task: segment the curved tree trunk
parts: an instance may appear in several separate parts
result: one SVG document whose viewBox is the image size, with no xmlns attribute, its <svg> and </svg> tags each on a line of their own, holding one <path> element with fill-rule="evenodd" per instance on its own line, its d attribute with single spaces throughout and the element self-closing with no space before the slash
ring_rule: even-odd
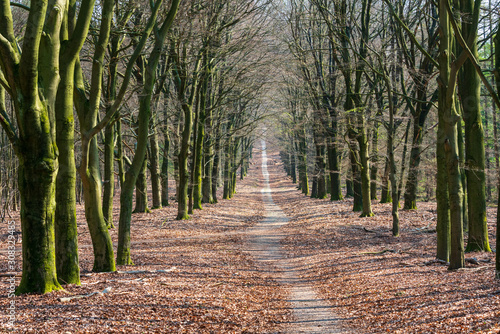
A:
<svg viewBox="0 0 500 334">
<path fill-rule="evenodd" d="M 110 272 L 116 270 L 114 257 L 113 246 L 104 217 L 101 204 L 101 178 L 99 168 L 99 161 L 97 143 L 95 138 L 89 143 L 81 143 L 88 147 L 88 152 L 89 160 L 87 169 L 83 168 L 79 170 L 83 185 L 84 190 L 85 214 L 91 236 L 94 253 L 94 258 L 93 271 L 98 272 Z"/>
</svg>

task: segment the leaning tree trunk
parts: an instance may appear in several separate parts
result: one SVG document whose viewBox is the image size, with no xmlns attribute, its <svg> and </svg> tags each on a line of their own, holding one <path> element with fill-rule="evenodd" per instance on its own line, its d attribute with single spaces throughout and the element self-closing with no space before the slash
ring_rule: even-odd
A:
<svg viewBox="0 0 500 334">
<path fill-rule="evenodd" d="M 361 217 L 370 217 L 374 215 L 371 208 L 370 191 L 369 161 L 368 147 L 368 143 L 366 134 L 366 130 L 363 125 L 359 131 L 362 133 L 358 136 L 358 141 L 360 149 L 359 152 L 361 165 L 360 168 L 360 173 L 362 189 L 362 197 L 363 207 Z"/>
<path fill-rule="evenodd" d="M 155 40 L 154 47 L 149 57 L 144 79 L 144 85 L 139 100 L 138 132 L 137 137 L 137 148 L 130 167 L 125 176 L 125 181 L 121 190 L 120 199 L 120 212 L 118 238 L 117 257 L 117 264 L 122 265 L 133 264 L 130 254 L 130 250 L 131 240 L 130 231 L 132 211 L 132 202 L 134 185 L 143 163 L 146 156 L 148 139 L 149 125 L 151 114 L 151 105 L 153 89 L 155 83 L 157 67 L 160 59 L 165 39 L 176 15 L 180 0 L 173 0 L 167 16 L 160 29 L 156 26 Z"/>
<path fill-rule="evenodd" d="M 118 238 L 117 258 L 116 260 L 118 265 L 129 265 L 133 264 L 130 254 L 130 250 L 131 240 L 130 231 L 133 201 L 133 193 L 136 182 L 145 162 L 147 147 L 149 127 L 149 121 L 151 114 L 151 108 L 150 103 L 152 90 L 154 83 L 154 75 L 151 74 L 146 77 L 142 96 L 141 94 L 139 109 L 139 124 L 137 138 L 137 148 L 131 165 L 125 176 L 125 181 L 121 188 L 120 197 L 120 212 Z"/>
<path fill-rule="evenodd" d="M 419 167 L 420 165 L 424 132 L 424 126 L 431 104 L 427 104 L 419 103 L 416 108 L 417 108 L 413 119 L 413 131 L 412 146 L 410 152 L 408 176 L 404 196 L 404 210 L 413 210 L 417 209 L 417 197 L 418 183 Z M 425 96 L 425 90 L 423 90 L 418 92 L 419 99 L 423 99 Z"/>
</svg>

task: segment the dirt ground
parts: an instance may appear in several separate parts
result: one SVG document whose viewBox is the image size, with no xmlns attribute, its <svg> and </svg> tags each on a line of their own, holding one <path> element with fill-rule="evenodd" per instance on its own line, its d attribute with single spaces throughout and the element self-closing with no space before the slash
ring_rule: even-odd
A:
<svg viewBox="0 0 500 334">
<path fill-rule="evenodd" d="M 78 212 L 81 272 L 82 286 L 66 285 L 65 290 L 43 295 L 27 295 L 15 297 L 16 316 L 15 329 L 9 328 L 6 308 L 9 304 L 7 268 L 7 221 L 0 228 L 0 332 L 43 333 L 285 333 L 293 322 L 291 306 L 287 301 L 287 292 L 270 273 L 258 266 L 247 249 L 246 237 L 248 229 L 261 220 L 264 208 L 261 191 L 260 156 L 257 152 L 247 178 L 238 184 L 236 196 L 230 200 L 221 200 L 216 205 L 207 205 L 186 221 L 175 221 L 176 205 L 143 214 L 134 214 L 132 225 L 132 256 L 135 266 L 120 266 L 116 273 L 92 273 L 92 247 L 81 206 Z M 314 284 L 318 295 L 333 307 L 341 326 L 357 333 L 500 333 L 500 282 L 494 280 L 494 254 L 481 253 L 467 254 L 466 258 L 476 260 L 478 264 L 467 263 L 467 269 L 451 272 L 444 265 L 434 262 L 436 234 L 428 231 L 436 224 L 435 203 L 419 203 L 418 211 L 401 211 L 401 237 L 391 237 L 390 205 L 373 202 L 374 218 L 360 218 L 358 213 L 351 212 L 352 200 L 336 202 L 308 198 L 302 195 L 285 175 L 276 153 L 268 151 L 270 180 L 274 202 L 282 209 L 290 222 L 280 229 L 286 236 L 282 241 L 288 260 L 301 270 L 301 278 Z M 100 292 L 108 288 L 109 292 L 66 301 L 61 298 Z M 490 244 L 495 244 L 493 223 L 490 227 Z M 490 223 L 495 221 L 495 208 L 488 211 Z M 21 254 L 18 250 L 16 262 L 20 276 Z M 117 229 L 112 229 L 111 234 L 116 246 Z M 13 216 L 18 231 L 20 227 L 17 217 Z"/>
</svg>

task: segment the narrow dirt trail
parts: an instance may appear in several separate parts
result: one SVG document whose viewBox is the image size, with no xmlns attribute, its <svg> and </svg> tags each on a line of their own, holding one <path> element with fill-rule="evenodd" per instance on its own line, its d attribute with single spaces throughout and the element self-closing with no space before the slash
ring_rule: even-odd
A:
<svg viewBox="0 0 500 334">
<path fill-rule="evenodd" d="M 337 322 L 337 318 L 325 301 L 319 298 L 309 283 L 299 278 L 298 269 L 285 256 L 279 241 L 285 236 L 280 231 L 280 227 L 288 223 L 288 219 L 279 206 L 274 203 L 272 196 L 272 191 L 269 184 L 269 174 L 267 167 L 266 143 L 262 139 L 262 173 L 264 180 L 264 186 L 261 190 L 265 207 L 264 218 L 248 232 L 249 242 L 249 250 L 257 261 L 261 269 L 274 275 L 280 283 L 287 287 L 289 294 L 289 301 L 292 306 L 294 320 L 288 324 L 287 333 L 344 333 Z"/>
</svg>

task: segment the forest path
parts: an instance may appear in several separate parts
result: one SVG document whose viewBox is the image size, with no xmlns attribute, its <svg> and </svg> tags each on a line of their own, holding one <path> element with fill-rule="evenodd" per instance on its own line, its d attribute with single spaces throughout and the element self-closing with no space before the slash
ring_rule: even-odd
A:
<svg viewBox="0 0 500 334">
<path fill-rule="evenodd" d="M 264 185 L 261 190 L 265 206 L 264 217 L 260 222 L 248 231 L 249 242 L 248 249 L 253 255 L 261 269 L 277 276 L 279 282 L 289 290 L 289 301 L 292 306 L 294 320 L 288 324 L 287 333 L 339 333 L 343 332 L 334 313 L 326 302 L 318 297 L 313 289 L 312 284 L 300 278 L 297 267 L 292 264 L 285 256 L 279 241 L 285 236 L 279 228 L 288 223 L 288 219 L 279 206 L 274 203 L 270 186 L 267 165 L 266 143 L 262 139 L 262 173 L 264 180 Z"/>
</svg>

